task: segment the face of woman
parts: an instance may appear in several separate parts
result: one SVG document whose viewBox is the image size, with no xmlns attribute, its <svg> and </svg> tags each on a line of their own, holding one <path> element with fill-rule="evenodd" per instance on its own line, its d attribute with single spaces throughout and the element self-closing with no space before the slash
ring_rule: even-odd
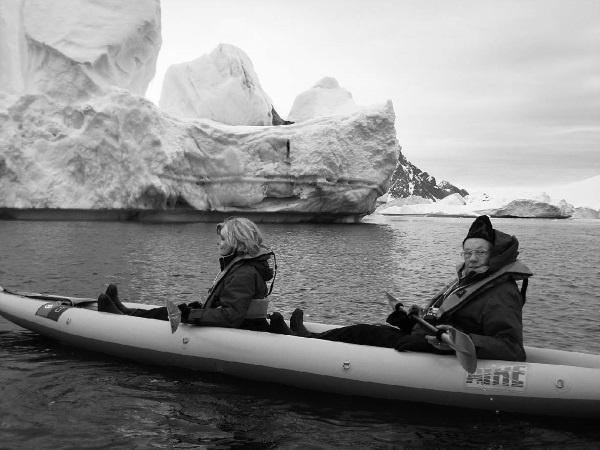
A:
<svg viewBox="0 0 600 450">
<path fill-rule="evenodd" d="M 463 247 L 463 252 L 462 252 L 465 263 L 465 270 L 470 271 L 478 269 L 489 264 L 491 244 L 486 240 L 478 238 L 470 238 L 465 241 Z"/>
<path fill-rule="evenodd" d="M 217 232 L 218 238 L 217 243 L 218 247 L 218 251 L 220 256 L 225 256 L 231 254 L 233 249 L 227 244 L 222 234 L 222 229 Z"/>
</svg>

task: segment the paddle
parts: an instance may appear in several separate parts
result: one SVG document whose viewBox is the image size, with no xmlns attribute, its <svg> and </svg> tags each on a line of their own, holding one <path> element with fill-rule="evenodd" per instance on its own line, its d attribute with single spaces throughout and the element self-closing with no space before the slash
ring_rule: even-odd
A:
<svg viewBox="0 0 600 450">
<path fill-rule="evenodd" d="M 471 339 L 467 334 L 453 328 L 450 329 L 442 333 L 440 337 L 442 341 L 455 351 L 457 358 L 464 369 L 470 373 L 474 373 L 477 367 L 477 360 L 475 347 Z M 415 320 L 428 329 L 436 333 L 441 330 L 414 314 L 410 314 Z M 388 302 L 393 309 L 399 301 L 394 296 L 388 292 L 385 292 L 388 299 Z"/>
<path fill-rule="evenodd" d="M 181 321 L 181 312 L 177 306 L 171 300 L 165 300 L 167 311 L 172 333 L 175 333 Z"/>
</svg>

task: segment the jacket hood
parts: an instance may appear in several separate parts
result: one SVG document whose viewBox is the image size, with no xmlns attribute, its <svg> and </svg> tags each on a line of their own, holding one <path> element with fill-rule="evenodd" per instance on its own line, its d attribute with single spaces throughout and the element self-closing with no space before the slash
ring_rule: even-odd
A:
<svg viewBox="0 0 600 450">
<path fill-rule="evenodd" d="M 252 260 L 247 263 L 253 266 L 261 276 L 265 282 L 271 280 L 274 274 L 273 269 L 269 265 L 268 261 L 270 257 L 269 255 L 262 255 L 257 258 Z"/>
<path fill-rule="evenodd" d="M 504 266 L 517 260 L 519 243 L 517 237 L 510 235 L 494 229 L 495 237 L 495 242 L 491 250 L 488 273 L 492 273 Z"/>
</svg>

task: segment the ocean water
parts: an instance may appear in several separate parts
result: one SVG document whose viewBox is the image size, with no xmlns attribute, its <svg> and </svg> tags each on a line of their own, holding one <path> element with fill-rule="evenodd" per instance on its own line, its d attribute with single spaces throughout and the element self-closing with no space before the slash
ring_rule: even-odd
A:
<svg viewBox="0 0 600 450">
<path fill-rule="evenodd" d="M 398 402 L 378 401 L 309 392 L 271 384 L 256 383 L 223 376 L 142 365 L 60 345 L 0 319 L 0 448 L 433 448 L 600 448 L 600 434 L 594 422 L 464 410 Z M 389 312 L 383 291 L 391 291 L 406 304 L 423 304 L 452 276 L 462 240 L 472 220 L 461 218 L 381 217 L 359 225 L 261 225 L 266 241 L 277 253 L 278 271 L 271 307 L 287 316 L 296 307 L 304 308 L 307 321 L 336 323 L 383 322 Z M 162 303 L 165 298 L 189 301 L 202 299 L 217 272 L 215 224 L 152 225 L 129 223 L 75 222 L 14 222 L 0 222 L 0 285 L 13 289 L 96 297 L 110 282 L 118 284 L 122 298 L 143 303 Z M 525 344 L 600 354 L 600 251 L 600 221 L 570 220 L 494 219 L 494 227 L 519 237 L 522 259 L 535 273 L 530 281 L 524 313 Z"/>
</svg>

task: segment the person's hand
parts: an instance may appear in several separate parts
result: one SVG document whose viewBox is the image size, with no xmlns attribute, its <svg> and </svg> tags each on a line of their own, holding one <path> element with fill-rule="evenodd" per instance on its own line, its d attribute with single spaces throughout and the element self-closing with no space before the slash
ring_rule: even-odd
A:
<svg viewBox="0 0 600 450">
<path fill-rule="evenodd" d="M 452 348 L 448 344 L 444 342 L 442 338 L 442 334 L 447 333 L 454 327 L 445 324 L 437 325 L 438 331 L 435 336 L 426 336 L 427 341 L 438 350 L 445 352 L 452 351 Z"/>
<path fill-rule="evenodd" d="M 181 321 L 186 323 L 189 317 L 189 314 L 192 308 L 191 308 L 187 305 L 184 303 L 177 305 L 178 308 L 181 312 Z"/>
<path fill-rule="evenodd" d="M 425 352 L 430 353 L 434 351 L 433 347 L 430 344 L 424 335 L 408 335 L 400 338 L 394 348 L 398 351 L 402 352 L 406 351 Z"/>
<path fill-rule="evenodd" d="M 408 311 L 408 315 L 410 316 L 413 315 L 419 317 L 421 317 L 423 314 L 425 310 L 421 307 L 417 305 L 413 304 L 414 305 L 411 305 Z"/>
<path fill-rule="evenodd" d="M 386 322 L 393 326 L 395 326 L 406 332 L 410 332 L 415 322 L 406 312 L 403 308 L 396 305 L 395 310 L 387 317 Z"/>
<path fill-rule="evenodd" d="M 199 301 L 195 301 L 188 304 L 186 305 L 190 308 L 202 308 L 202 303 L 198 302 Z"/>
</svg>

